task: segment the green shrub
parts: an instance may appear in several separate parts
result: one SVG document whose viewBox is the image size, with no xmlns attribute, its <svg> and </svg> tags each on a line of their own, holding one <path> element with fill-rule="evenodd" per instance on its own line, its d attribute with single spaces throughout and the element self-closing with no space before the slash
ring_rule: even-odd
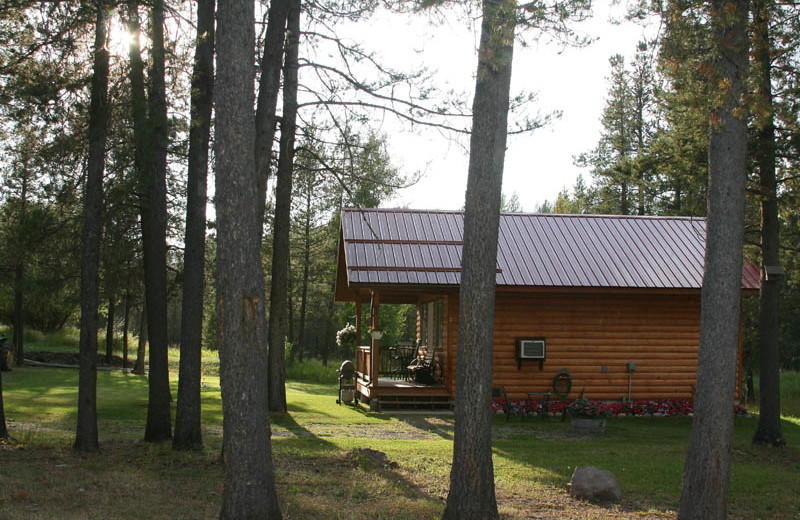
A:
<svg viewBox="0 0 800 520">
<path fill-rule="evenodd" d="M 321 360 L 305 358 L 303 362 L 287 362 L 286 371 L 286 378 L 292 380 L 325 384 L 338 383 L 338 377 L 337 370 L 340 364 L 339 361 L 329 360 L 327 366 L 323 364 Z"/>
</svg>

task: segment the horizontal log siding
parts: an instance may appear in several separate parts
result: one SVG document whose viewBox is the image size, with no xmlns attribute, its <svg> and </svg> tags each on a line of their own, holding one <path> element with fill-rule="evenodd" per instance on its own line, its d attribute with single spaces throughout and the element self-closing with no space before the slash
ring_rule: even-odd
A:
<svg viewBox="0 0 800 520">
<path fill-rule="evenodd" d="M 569 370 L 573 383 L 570 397 L 575 398 L 583 388 L 588 399 L 619 399 L 628 393 L 627 362 L 634 362 L 638 365 L 632 377 L 631 398 L 692 398 L 696 378 L 700 307 L 700 295 L 639 295 L 635 294 L 593 295 L 568 294 L 564 295 L 502 293 L 497 294 L 494 342 L 494 387 L 505 386 L 511 399 L 527 398 L 527 392 L 543 392 L 551 389 L 554 376 L 562 368 Z M 544 337 L 546 341 L 546 359 L 541 370 L 539 360 L 524 360 L 519 370 L 516 355 L 516 338 Z M 457 349 L 458 311 L 457 297 L 450 297 L 448 303 L 447 338 L 453 338 L 448 350 L 454 354 Z M 455 372 L 455 354 L 446 358 L 448 375 Z M 455 377 L 447 377 L 451 394 L 455 396 Z"/>
</svg>

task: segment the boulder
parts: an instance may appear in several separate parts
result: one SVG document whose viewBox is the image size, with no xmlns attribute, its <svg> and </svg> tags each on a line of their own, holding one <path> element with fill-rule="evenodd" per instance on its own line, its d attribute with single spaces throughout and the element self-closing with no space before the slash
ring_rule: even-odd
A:
<svg viewBox="0 0 800 520">
<path fill-rule="evenodd" d="M 621 490 L 613 473 L 607 470 L 602 470 L 592 466 L 578 466 L 575 469 L 568 487 L 571 496 L 582 499 L 599 502 L 619 502 L 621 498 Z"/>
</svg>

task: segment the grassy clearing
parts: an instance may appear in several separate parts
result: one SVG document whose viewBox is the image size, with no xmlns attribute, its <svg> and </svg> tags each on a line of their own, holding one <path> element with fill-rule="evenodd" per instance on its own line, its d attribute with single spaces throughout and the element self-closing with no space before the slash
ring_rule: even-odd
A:
<svg viewBox="0 0 800 520">
<path fill-rule="evenodd" d="M 203 400 L 204 451 L 175 454 L 168 445 L 152 445 L 141 442 L 146 414 L 147 378 L 115 371 L 98 373 L 98 399 L 101 454 L 86 456 L 75 455 L 69 450 L 75 432 L 77 371 L 73 369 L 17 368 L 3 376 L 5 404 L 11 432 L 21 444 L 0 447 L 0 520 L 59 518 L 67 519 L 104 518 L 138 519 L 217 518 L 221 500 L 223 471 L 218 459 L 222 422 L 217 363 L 213 353 L 204 353 Z M 272 416 L 273 448 L 280 502 L 286 518 L 415 519 L 439 518 L 446 497 L 452 452 L 452 415 L 386 415 L 335 404 L 336 384 L 293 380 L 287 384 L 288 414 Z M 505 421 L 501 415 L 494 420 L 494 463 L 499 507 L 503 518 L 674 518 L 691 423 L 686 418 L 638 418 L 610 419 L 606 433 L 597 438 L 572 436 L 568 424 L 555 420 Z M 799 518 L 800 418 L 786 417 L 783 430 L 790 448 L 779 451 L 753 447 L 749 444 L 757 422 L 752 418 L 736 419 L 730 504 L 731 518 Z M 624 504 L 609 508 L 571 500 L 563 490 L 575 466 L 590 464 L 614 471 L 623 489 Z M 288 373 L 295 377 L 326 380 L 339 364 Z M 390 464 L 374 459 L 364 448 L 385 452 Z M 170 350 L 171 364 L 177 367 L 177 350 Z"/>
</svg>

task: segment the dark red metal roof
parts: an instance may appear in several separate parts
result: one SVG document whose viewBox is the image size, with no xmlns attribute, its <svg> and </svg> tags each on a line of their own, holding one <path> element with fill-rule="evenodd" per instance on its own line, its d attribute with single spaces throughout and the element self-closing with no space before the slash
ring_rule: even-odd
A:
<svg viewBox="0 0 800 520">
<path fill-rule="evenodd" d="M 704 218 L 503 213 L 501 217 L 497 261 L 497 286 L 652 289 L 698 289 L 702 286 L 706 225 Z M 398 209 L 346 209 L 342 211 L 341 228 L 345 254 L 343 259 L 349 285 L 391 284 L 448 286 L 459 284 L 463 233 L 463 212 Z M 748 261 L 743 270 L 743 288 L 753 290 L 759 287 L 759 269 Z"/>
</svg>

